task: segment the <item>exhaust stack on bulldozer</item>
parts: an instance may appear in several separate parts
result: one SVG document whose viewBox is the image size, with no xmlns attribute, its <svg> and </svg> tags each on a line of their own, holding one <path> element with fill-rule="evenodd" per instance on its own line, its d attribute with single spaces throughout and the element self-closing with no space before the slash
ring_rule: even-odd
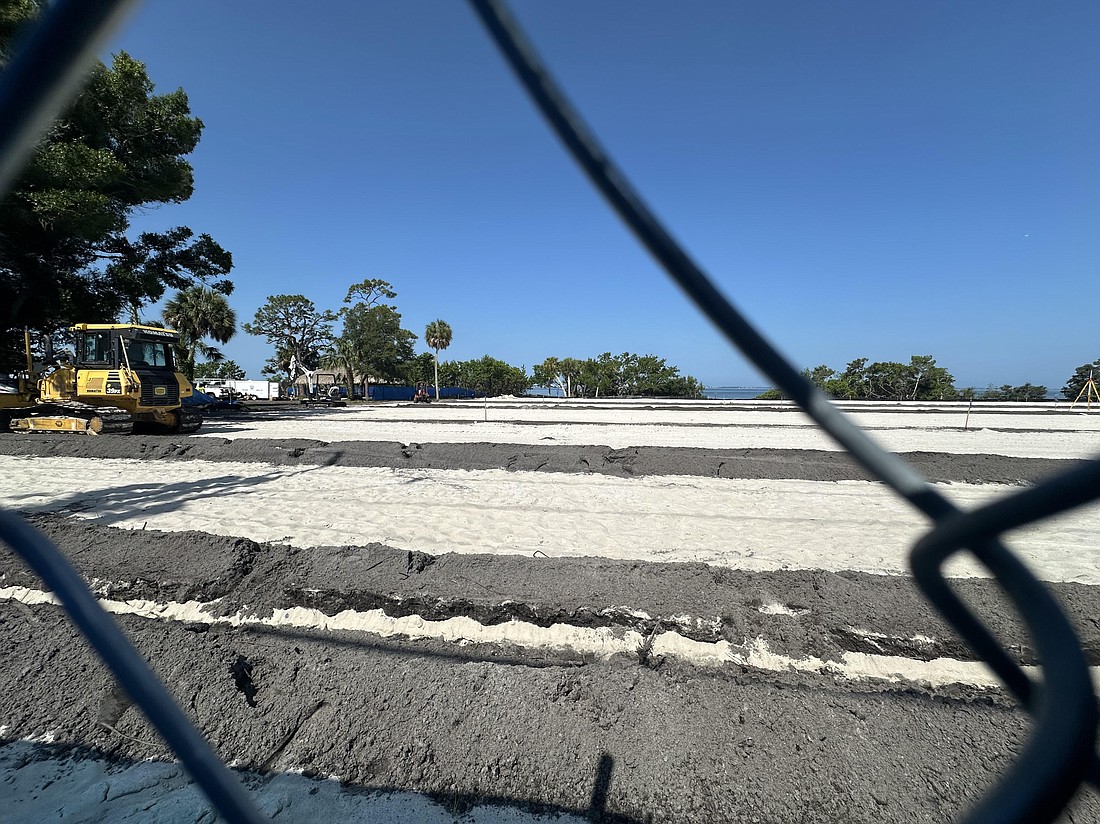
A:
<svg viewBox="0 0 1100 824">
<path fill-rule="evenodd" d="M 55 356 L 47 339 L 44 364 L 33 362 L 29 332 L 25 336 L 27 363 L 26 374 L 20 375 L 15 393 L 0 394 L 0 432 L 70 432 L 90 434 L 128 433 L 138 431 L 169 434 L 195 432 L 202 424 L 202 415 L 196 410 L 187 409 L 182 402 L 194 393 L 188 379 L 175 369 L 174 350 L 180 335 L 173 330 L 134 324 L 79 324 L 69 329 L 74 335 L 75 355 Z"/>
</svg>

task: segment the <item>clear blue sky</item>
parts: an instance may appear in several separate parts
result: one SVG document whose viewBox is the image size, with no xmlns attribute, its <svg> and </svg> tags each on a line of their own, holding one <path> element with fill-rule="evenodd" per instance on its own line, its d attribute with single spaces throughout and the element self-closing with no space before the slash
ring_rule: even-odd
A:
<svg viewBox="0 0 1100 824">
<path fill-rule="evenodd" d="M 626 2 L 522 1 L 511 6 L 558 80 L 650 205 L 724 290 L 800 367 L 933 354 L 961 386 L 1031 382 L 1060 388 L 1076 366 L 1099 356 L 1100 147 L 1100 4 L 1093 2 L 891 2 Z M 463 359 L 489 354 L 529 368 L 549 355 L 587 357 L 609 350 L 659 354 L 709 385 L 764 382 L 687 303 L 595 194 L 533 109 L 465 3 L 448 1 L 302 3 L 147 0 L 111 44 L 146 62 L 160 92 L 183 86 L 206 129 L 195 155 L 196 193 L 189 202 L 149 212 L 135 221 L 135 229 L 184 224 L 211 234 L 235 256 L 233 305 L 243 323 L 271 293 L 303 293 L 322 308 L 338 308 L 349 284 L 371 276 L 392 282 L 405 325 L 418 334 L 435 317 L 452 323 L 455 341 L 444 357 Z M 268 346 L 241 332 L 224 350 L 257 378 Z"/>
</svg>

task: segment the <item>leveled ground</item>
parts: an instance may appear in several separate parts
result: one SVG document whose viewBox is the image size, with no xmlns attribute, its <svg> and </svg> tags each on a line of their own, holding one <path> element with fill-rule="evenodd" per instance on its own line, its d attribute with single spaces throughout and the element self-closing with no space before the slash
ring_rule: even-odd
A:
<svg viewBox="0 0 1100 824">
<path fill-rule="evenodd" d="M 1027 736 L 1028 720 L 918 594 L 905 573 L 905 552 L 923 525 L 833 449 L 806 449 L 791 411 L 733 410 L 723 404 L 651 409 L 515 403 L 488 405 L 489 423 L 424 422 L 486 413 L 483 404 L 279 411 L 211 422 L 201 439 L 0 437 L 0 504 L 21 510 L 63 548 L 225 759 L 247 771 L 248 784 L 276 820 L 360 820 L 358 788 L 427 792 L 434 803 L 386 796 L 384 815 L 430 817 L 488 801 L 510 806 L 474 808 L 481 820 L 516 820 L 516 804 L 635 821 L 944 821 L 953 817 L 992 783 Z M 0 801 L 28 822 L 64 807 L 70 820 L 120 820 L 128 798 L 181 820 L 200 820 L 202 807 L 177 772 L 157 772 L 142 759 L 169 756 L 136 709 L 128 709 L 57 606 L 15 559 L 0 556 L 0 643 L 10 677 L 0 689 L 0 755 L 8 766 Z M 917 443 L 914 462 L 953 498 L 968 507 L 1065 468 L 1097 448 L 1096 418 L 1059 414 L 1012 415 L 1014 431 L 986 430 L 992 452 L 955 455 L 933 448 L 947 429 L 922 430 L 910 417 L 956 413 L 910 410 L 880 431 L 902 430 Z M 1075 622 L 1093 666 L 1100 665 L 1097 512 L 1090 510 L 1013 535 L 1012 543 L 1048 579 Z M 992 583 L 960 564 L 954 585 L 1026 664 L 1035 663 L 1029 640 Z M 643 436 L 619 446 L 570 445 L 584 426 L 606 433 L 614 426 Z M 735 432 L 746 439 L 794 438 L 768 450 L 730 446 L 713 434 Z M 1100 821 L 1099 799 L 1082 790 L 1071 820 Z M 542 432 L 561 427 L 565 442 L 503 438 L 514 431 Z M 558 408 L 597 423 L 541 423 Z M 1015 454 L 1024 435 L 1046 438 L 1035 454 Z M 474 427 L 485 443 L 450 438 L 456 427 Z M 652 443 L 661 432 L 686 444 L 670 450 Z M 1074 447 L 1055 455 L 1053 436 L 1073 440 Z M 337 776 L 345 790 L 308 778 Z M 412 440 L 408 428 L 443 436 Z M 113 760 L 106 773 L 88 756 Z M 287 441 L 284 430 L 310 433 Z"/>
</svg>

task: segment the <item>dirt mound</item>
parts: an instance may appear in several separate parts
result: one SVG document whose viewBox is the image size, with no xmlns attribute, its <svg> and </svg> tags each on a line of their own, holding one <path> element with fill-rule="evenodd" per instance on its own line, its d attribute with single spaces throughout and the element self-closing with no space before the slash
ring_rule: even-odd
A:
<svg viewBox="0 0 1100 824">
<path fill-rule="evenodd" d="M 819 481 L 867 480 L 871 479 L 846 453 L 795 449 L 711 449 L 646 446 L 616 449 L 604 446 L 536 445 L 480 443 L 441 443 L 405 444 L 377 441 L 328 442 L 304 439 L 220 439 L 209 437 L 183 438 L 0 436 L 0 454 L 11 455 L 152 460 L 191 460 L 268 463 L 278 465 L 305 465 L 477 470 L 484 469 L 542 472 L 589 472 L 617 476 L 677 475 L 753 479 L 789 479 Z M 933 482 L 1028 484 L 1077 465 L 1080 461 L 986 455 L 914 452 L 903 455 L 915 468 Z"/>
</svg>

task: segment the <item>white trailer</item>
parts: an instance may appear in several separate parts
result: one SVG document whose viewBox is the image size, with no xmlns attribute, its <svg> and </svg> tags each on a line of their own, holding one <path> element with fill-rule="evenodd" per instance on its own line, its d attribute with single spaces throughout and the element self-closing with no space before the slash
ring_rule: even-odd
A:
<svg viewBox="0 0 1100 824">
<path fill-rule="evenodd" d="M 238 396 L 255 399 L 270 400 L 278 399 L 280 395 L 280 383 L 273 381 L 243 380 L 225 380 L 226 385 Z"/>
<path fill-rule="evenodd" d="M 235 398 L 273 400 L 280 398 L 280 383 L 272 381 L 240 380 L 228 379 L 209 379 L 196 381 L 196 388 L 209 394 L 226 399 Z"/>
</svg>

